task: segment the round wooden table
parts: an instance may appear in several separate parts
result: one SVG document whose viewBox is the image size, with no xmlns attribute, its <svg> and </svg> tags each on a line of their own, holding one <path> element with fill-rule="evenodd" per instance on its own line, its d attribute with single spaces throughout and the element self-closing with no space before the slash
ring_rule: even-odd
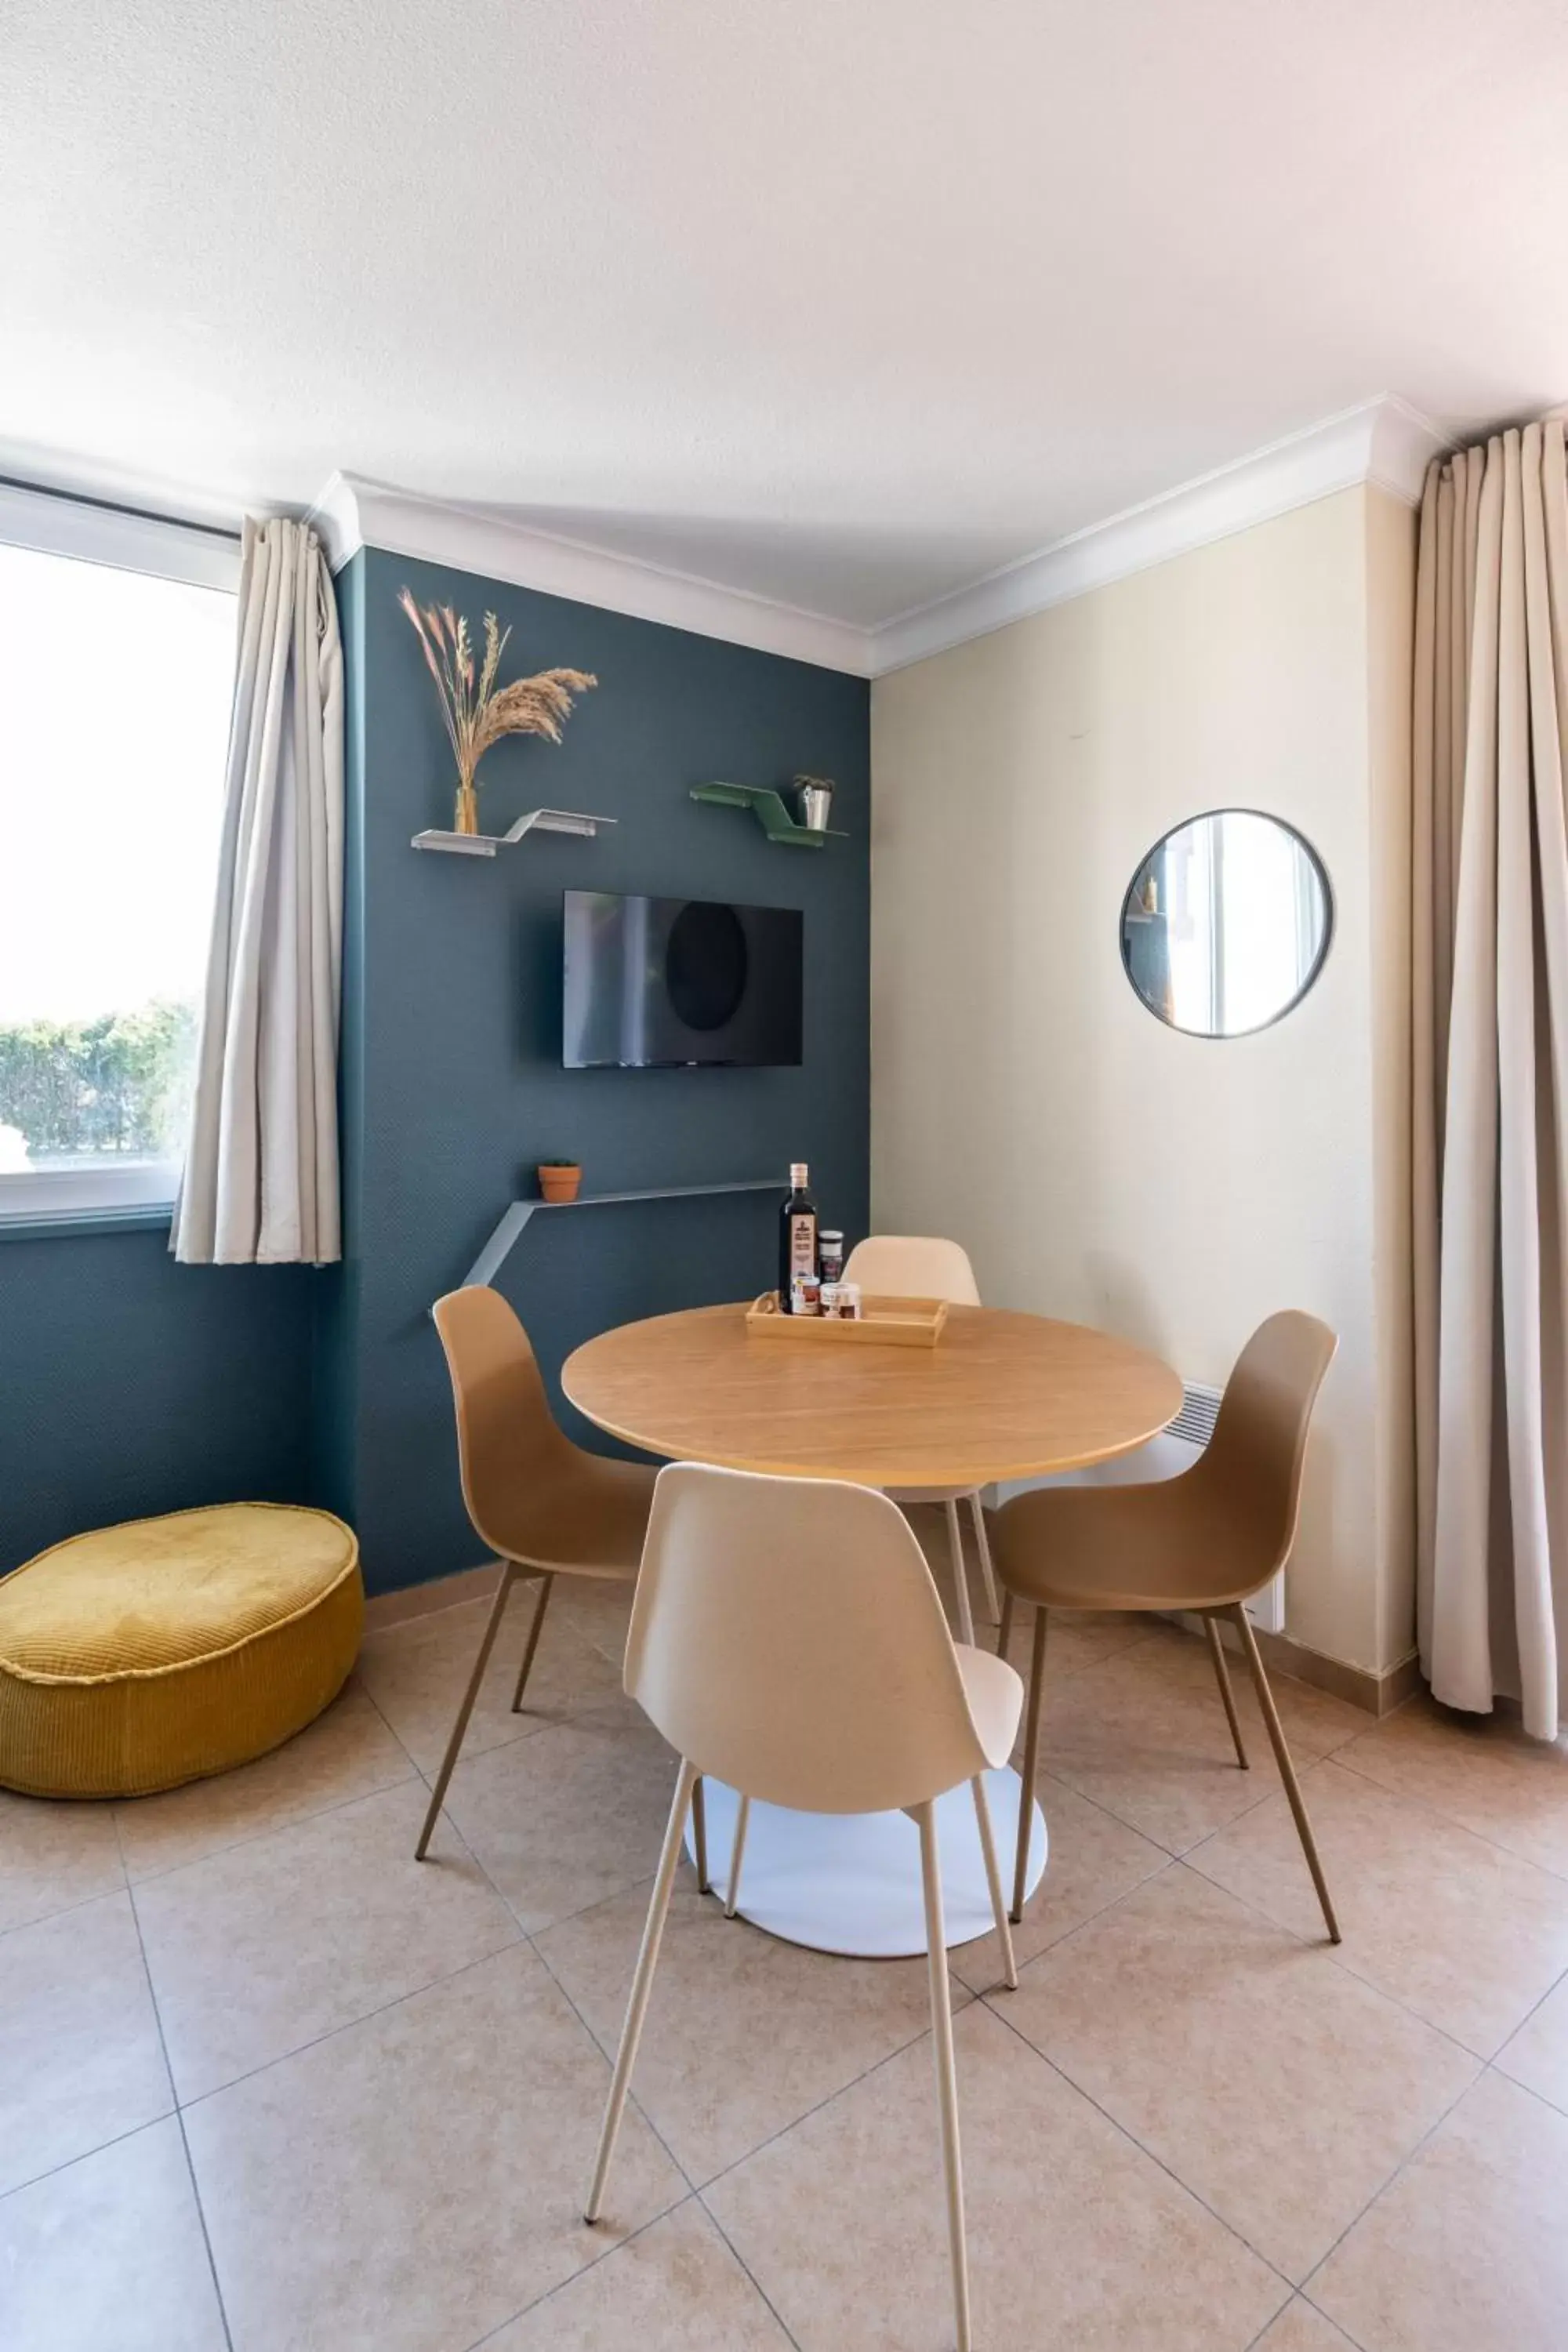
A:
<svg viewBox="0 0 1568 2352">
<path fill-rule="evenodd" d="M 1183 1402 L 1178 1376 L 1152 1354 L 1088 1328 L 1005 1310 L 953 1307 L 935 1348 L 822 1342 L 748 1334 L 743 1304 L 686 1311 L 613 1329 L 578 1348 L 562 1370 L 564 1394 L 595 1425 L 657 1455 L 773 1474 L 837 1478 L 898 1492 L 960 1490 L 1077 1470 L 1126 1453 L 1163 1429 Z M 833 1816 L 795 1814 L 758 1803 L 752 1808 L 738 1909 L 758 1927 L 816 1948 L 879 1958 L 926 1950 L 917 1829 L 904 1815 Z M 966 1788 L 937 1806 L 948 1940 L 956 1946 L 990 1931 L 993 1924 L 984 1862 Z M 707 1781 L 708 1838 L 715 1887 L 723 1894 L 737 1798 Z M 998 1844 L 1005 1852 L 1016 1837 L 1021 1781 L 1006 1769 L 986 1776 Z M 1032 1892 L 1046 1866 L 1047 1831 L 1035 1804 L 1026 1885 Z"/>
</svg>

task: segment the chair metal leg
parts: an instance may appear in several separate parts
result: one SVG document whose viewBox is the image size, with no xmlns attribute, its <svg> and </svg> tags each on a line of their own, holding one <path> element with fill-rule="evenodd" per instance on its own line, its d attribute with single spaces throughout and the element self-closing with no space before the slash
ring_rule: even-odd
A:
<svg viewBox="0 0 1568 2352">
<path fill-rule="evenodd" d="M 1015 1925 L 1022 1918 L 1038 1758 L 1040 1716 L 1043 1693 L 1047 1613 L 1044 1606 L 1036 1607 L 1027 1694 L 1025 1759 L 1020 1795 L 1014 1891 L 1010 1916 Z"/>
<path fill-rule="evenodd" d="M 647 2010 L 688 1812 L 699 1780 L 694 1766 L 682 1759 L 642 1939 L 603 2125 L 593 2177 L 584 2209 L 584 2221 L 591 2223 L 598 2220 Z"/>
<path fill-rule="evenodd" d="M 455 1720 L 416 1849 L 416 1859 L 425 1859 L 480 1685 L 519 1569 L 514 1562 L 505 1561 L 469 1680 Z"/>
<path fill-rule="evenodd" d="M 742 1792 L 739 1801 L 730 1866 L 724 1912 L 727 1918 L 735 1918 L 742 1865 L 749 1821 L 750 1797 Z"/>
<path fill-rule="evenodd" d="M 1011 1636 L 1015 1603 L 1012 1591 L 1005 1590 L 1002 1598 L 998 1641 L 996 1654 L 1005 1659 L 1007 1655 Z"/>
<path fill-rule="evenodd" d="M 521 1712 L 525 1686 L 532 1665 L 542 1633 L 546 1609 L 554 1581 L 553 1573 L 543 1573 L 539 1580 L 540 1589 L 511 1704 L 511 1713 Z"/>
<path fill-rule="evenodd" d="M 971 1493 L 969 1499 L 975 1532 L 977 1552 L 989 1616 L 994 1622 L 997 1619 L 999 1612 L 998 1597 L 984 1505 L 980 1492 L 976 1490 Z"/>
<path fill-rule="evenodd" d="M 971 1783 L 992 1907 L 1004 1965 L 1004 1981 L 1008 1990 L 1017 1989 L 1017 1973 L 1010 1929 L 999 1873 L 988 1803 L 983 1776 L 976 1776 Z"/>
<path fill-rule="evenodd" d="M 1204 1621 L 1215 1675 L 1227 1720 L 1238 1765 L 1244 1770 L 1249 1769 L 1218 1626 L 1213 1615 L 1205 1612 Z"/>
<path fill-rule="evenodd" d="M 950 1496 L 946 1499 L 945 1509 L 951 1561 L 954 1580 L 956 1610 L 961 1641 L 973 1647 L 974 1642 L 974 1630 L 961 1524 L 956 1499 Z"/>
<path fill-rule="evenodd" d="M 915 1810 L 920 1833 L 937 2093 L 941 2122 L 958 2352 L 971 2352 L 969 2291 L 952 2013 L 934 1807 L 929 1801 Z"/>
<path fill-rule="evenodd" d="M 1265 1723 L 1310 1874 L 1317 1892 L 1331 1943 L 1337 1945 L 1342 1941 L 1308 1814 L 1250 1622 L 1239 1603 L 1228 1612 L 1239 1632 Z"/>
<path fill-rule="evenodd" d="M 703 1895 L 710 1892 L 706 1825 L 705 1795 L 702 1779 L 699 1776 L 694 1780 L 691 1800 L 695 1862 L 699 1892 Z"/>
</svg>

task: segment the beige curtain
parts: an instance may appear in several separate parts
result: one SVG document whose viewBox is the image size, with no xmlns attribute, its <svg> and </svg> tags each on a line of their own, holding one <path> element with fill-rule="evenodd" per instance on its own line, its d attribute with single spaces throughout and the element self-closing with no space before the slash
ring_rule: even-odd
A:
<svg viewBox="0 0 1568 2352">
<path fill-rule="evenodd" d="M 246 521 L 243 535 L 237 673 L 228 753 L 226 797 L 190 1141 L 171 1246 L 185 1263 L 327 1262 L 341 1255 L 336 1077 L 341 978 L 343 786 L 342 671 L 338 621 L 329 569 L 314 533 L 292 520 Z"/>
<path fill-rule="evenodd" d="M 1543 1739 L 1558 1733 L 1568 1615 L 1568 488 L 1563 422 L 1549 420 L 1434 463 L 1425 486 L 1418 563 L 1414 748 L 1415 1255 L 1419 1544 L 1418 1623 L 1422 1664 L 1437 1698 L 1459 1708 L 1489 1712 L 1496 1693 L 1520 1698 L 1526 1729 Z"/>
</svg>

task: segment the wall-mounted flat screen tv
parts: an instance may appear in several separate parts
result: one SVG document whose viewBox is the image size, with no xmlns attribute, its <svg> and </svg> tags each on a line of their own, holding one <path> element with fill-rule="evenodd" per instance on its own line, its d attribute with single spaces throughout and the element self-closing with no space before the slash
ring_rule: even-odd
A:
<svg viewBox="0 0 1568 2352">
<path fill-rule="evenodd" d="M 707 900 L 573 891 L 564 893 L 563 1064 L 569 1068 L 799 1065 L 803 1058 L 803 915 L 799 909 L 744 906 Z"/>
</svg>

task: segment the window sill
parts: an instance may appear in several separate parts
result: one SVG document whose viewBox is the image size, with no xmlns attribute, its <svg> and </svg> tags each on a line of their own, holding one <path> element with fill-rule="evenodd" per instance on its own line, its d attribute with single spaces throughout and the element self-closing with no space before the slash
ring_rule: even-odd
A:
<svg viewBox="0 0 1568 2352">
<path fill-rule="evenodd" d="M 133 1164 L 33 1170 L 0 1174 L 0 1235 L 59 1235 L 169 1225 L 179 1184 L 179 1169 L 171 1163 L 144 1160 Z"/>
<path fill-rule="evenodd" d="M 9 1212 L 0 1207 L 0 1244 L 9 1239 L 68 1238 L 131 1231 L 170 1229 L 174 1212 L 173 1202 L 100 1207 L 96 1209 L 63 1208 L 57 1212 L 37 1209 Z"/>
</svg>

